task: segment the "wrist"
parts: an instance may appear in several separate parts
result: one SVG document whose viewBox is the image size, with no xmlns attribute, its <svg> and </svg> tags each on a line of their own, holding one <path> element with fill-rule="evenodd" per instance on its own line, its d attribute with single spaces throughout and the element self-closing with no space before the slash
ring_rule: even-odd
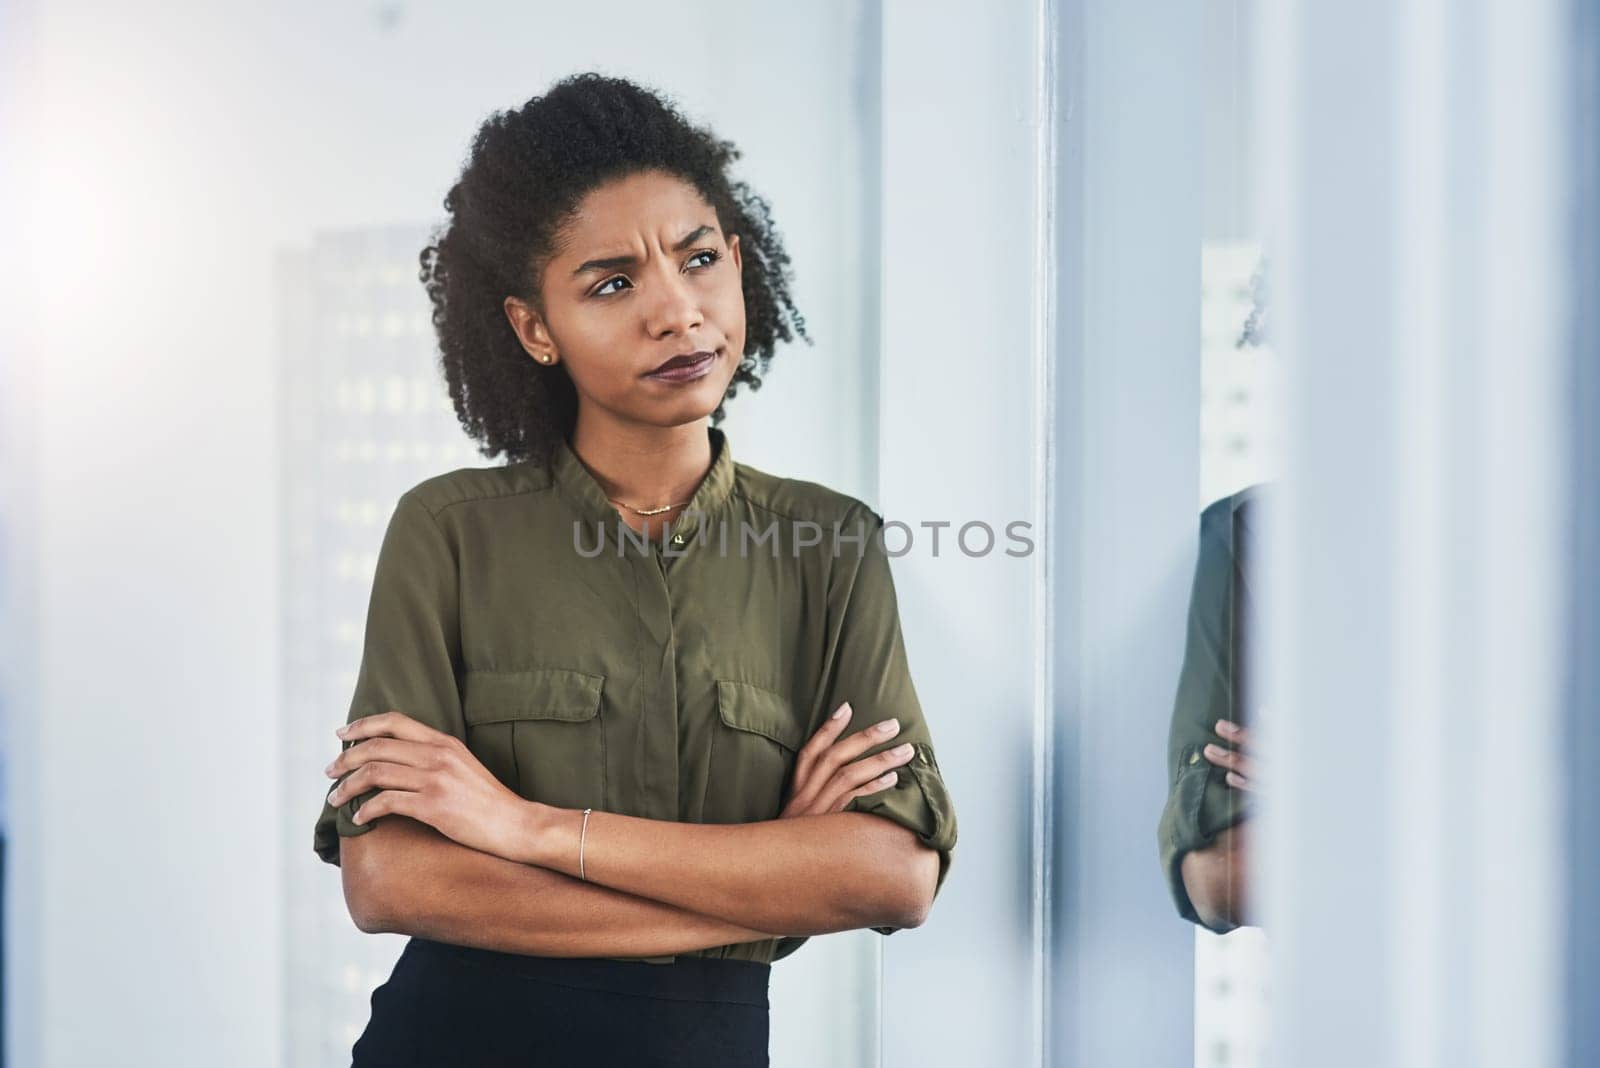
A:
<svg viewBox="0 0 1600 1068">
<path fill-rule="evenodd" d="M 522 811 L 521 828 L 519 832 L 520 852 L 525 863 L 576 877 L 578 872 L 579 830 L 582 819 L 581 811 L 565 809 L 539 802 L 528 801 Z"/>
<path fill-rule="evenodd" d="M 515 859 L 522 864 L 546 867 L 549 852 L 547 840 L 554 810 L 551 806 L 539 802 L 524 801 L 518 806 L 515 824 Z"/>
</svg>

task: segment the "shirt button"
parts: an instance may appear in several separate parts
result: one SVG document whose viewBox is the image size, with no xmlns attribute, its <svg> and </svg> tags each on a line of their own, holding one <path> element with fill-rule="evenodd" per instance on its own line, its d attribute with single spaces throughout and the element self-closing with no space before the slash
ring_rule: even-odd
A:
<svg viewBox="0 0 1600 1068">
<path fill-rule="evenodd" d="M 1190 765 L 1198 764 L 1201 758 L 1200 754 L 1197 752 L 1192 752 L 1187 763 L 1192 764 Z"/>
<path fill-rule="evenodd" d="M 677 534 L 673 536 L 672 541 L 675 544 L 680 545 L 684 544 L 685 540 L 684 536 L 681 534 Z"/>
</svg>

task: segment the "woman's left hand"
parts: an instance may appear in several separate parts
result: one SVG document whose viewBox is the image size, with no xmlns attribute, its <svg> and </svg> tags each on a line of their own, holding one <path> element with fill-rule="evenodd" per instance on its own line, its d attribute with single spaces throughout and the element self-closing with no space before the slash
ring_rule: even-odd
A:
<svg viewBox="0 0 1600 1068">
<path fill-rule="evenodd" d="M 331 779 L 346 776 L 327 797 L 335 807 L 372 789 L 381 790 L 362 804 L 353 821 L 364 825 L 386 814 L 400 814 L 424 823 L 462 845 L 523 863 L 530 852 L 534 805 L 510 790 L 490 773 L 459 738 L 437 730 L 394 710 L 355 720 L 337 732 L 345 741 L 355 740 L 325 770 Z"/>
</svg>

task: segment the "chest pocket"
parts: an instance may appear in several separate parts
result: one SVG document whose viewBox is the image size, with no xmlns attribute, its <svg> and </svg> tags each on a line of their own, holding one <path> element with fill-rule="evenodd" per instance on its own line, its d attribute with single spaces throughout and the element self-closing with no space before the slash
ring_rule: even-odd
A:
<svg viewBox="0 0 1600 1068">
<path fill-rule="evenodd" d="M 745 823 L 774 819 L 780 814 L 798 752 L 805 742 L 804 730 L 788 697 L 763 687 L 731 680 L 717 680 L 718 719 L 712 737 L 706 795 L 702 810 L 706 823 Z"/>
<path fill-rule="evenodd" d="M 468 748 L 500 781 L 526 799 L 565 808 L 604 807 L 604 738 L 600 710 L 605 677 L 556 667 L 514 671 L 469 671 L 465 677 L 463 703 Z"/>
</svg>

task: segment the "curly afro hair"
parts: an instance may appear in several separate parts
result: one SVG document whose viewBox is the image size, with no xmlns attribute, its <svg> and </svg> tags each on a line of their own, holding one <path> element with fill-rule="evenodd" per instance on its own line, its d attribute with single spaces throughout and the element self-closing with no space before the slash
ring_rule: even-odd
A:
<svg viewBox="0 0 1600 1068">
<path fill-rule="evenodd" d="M 577 392 L 562 363 L 546 366 L 528 357 L 505 315 L 502 302 L 510 294 L 539 307 L 538 282 L 561 228 L 586 194 L 606 182 L 645 170 L 662 170 L 690 183 L 715 211 L 723 232 L 739 234 L 744 260 L 742 287 L 747 319 L 745 352 L 711 421 L 723 421 L 726 402 L 743 382 L 756 390 L 779 341 L 810 340 L 790 293 L 789 257 L 772 222 L 767 202 L 726 172 L 740 150 L 684 118 L 670 102 L 627 80 L 584 72 L 563 79 L 515 111 L 494 111 L 476 132 L 466 164 L 442 202 L 450 217 L 420 254 L 420 277 L 432 304 L 442 368 L 459 421 L 485 456 L 549 464 L 561 441 L 570 437 L 577 415 Z"/>
</svg>

